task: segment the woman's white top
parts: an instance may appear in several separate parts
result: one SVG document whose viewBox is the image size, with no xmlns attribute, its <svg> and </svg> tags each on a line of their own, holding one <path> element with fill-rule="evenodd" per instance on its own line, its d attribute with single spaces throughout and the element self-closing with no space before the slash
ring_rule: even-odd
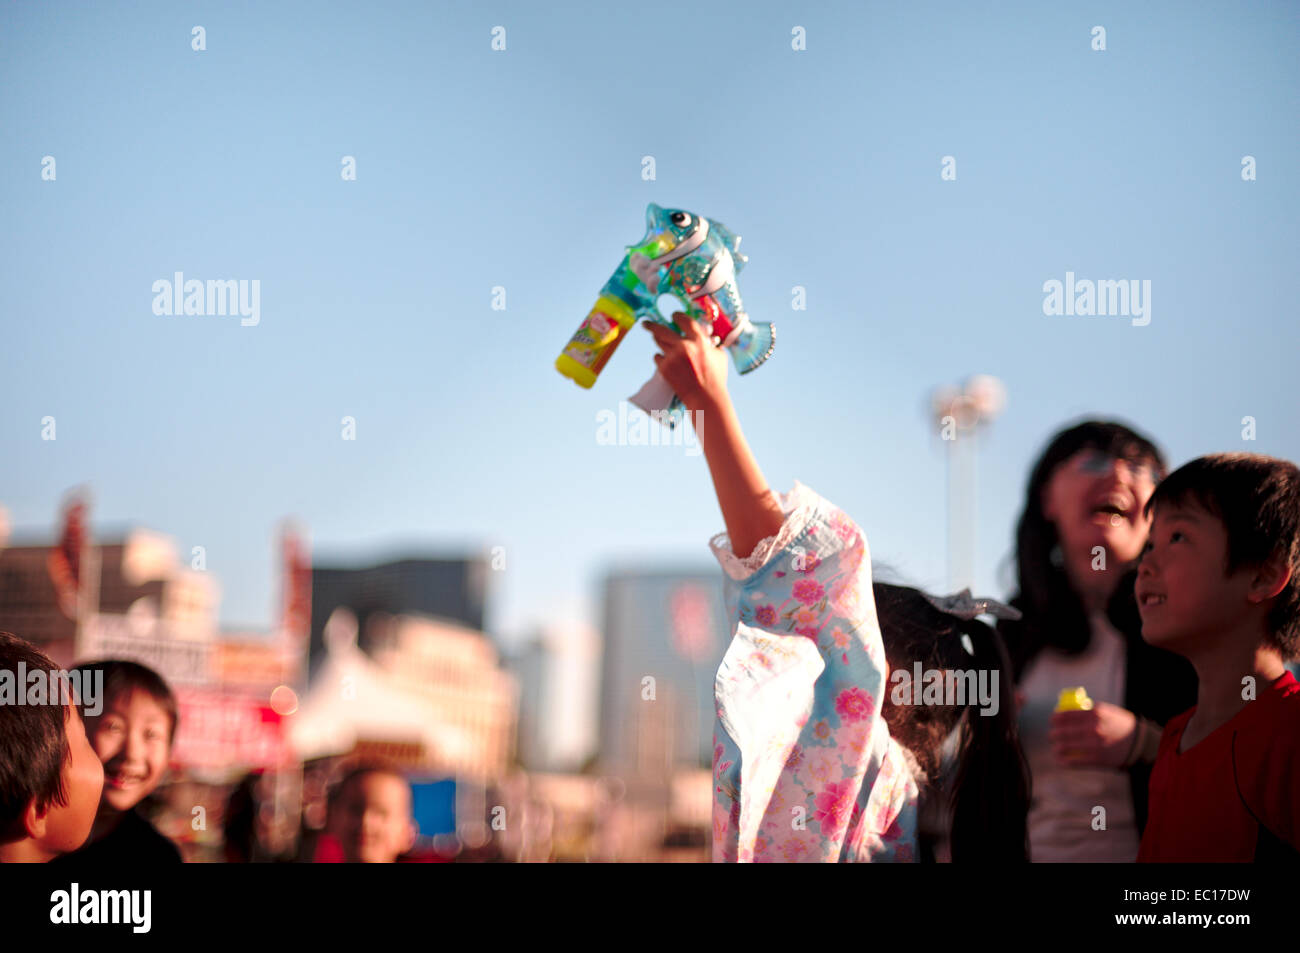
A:
<svg viewBox="0 0 1300 953">
<path fill-rule="evenodd" d="M 1124 637 L 1111 626 L 1102 612 L 1091 615 L 1091 640 L 1083 654 L 1070 657 L 1051 647 L 1045 648 L 1033 659 L 1017 687 L 1025 699 L 1019 717 L 1020 738 L 1031 771 L 1033 795 L 1027 822 L 1032 862 L 1135 862 L 1140 841 L 1127 769 L 1059 766 L 1049 741 L 1050 718 L 1062 690 L 1082 685 L 1093 702 L 1107 702 L 1124 708 L 1126 649 Z"/>
</svg>

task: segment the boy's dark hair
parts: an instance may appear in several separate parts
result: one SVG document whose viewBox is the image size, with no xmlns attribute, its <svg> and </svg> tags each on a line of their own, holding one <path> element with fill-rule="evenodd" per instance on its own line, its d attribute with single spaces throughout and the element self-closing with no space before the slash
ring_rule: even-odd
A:
<svg viewBox="0 0 1300 953">
<path fill-rule="evenodd" d="M 3 716 L 0 720 L 0 833 L 9 836 L 34 797 L 39 811 L 52 805 L 65 806 L 69 800 L 63 777 L 63 767 L 71 753 L 66 731 L 67 707 L 54 704 L 0 706 Z M 16 679 L 19 662 L 23 663 L 27 671 L 60 672 L 56 665 L 43 653 L 27 642 L 7 632 L 0 632 L 0 670 L 11 671 Z M 16 685 L 17 691 L 26 691 L 26 685 Z"/>
<path fill-rule="evenodd" d="M 1146 506 L 1148 512 L 1161 506 L 1184 507 L 1192 504 L 1220 520 L 1227 531 L 1226 574 L 1230 574 L 1241 568 L 1257 568 L 1273 557 L 1280 557 L 1291 570 L 1291 578 L 1268 614 L 1269 635 L 1263 643 L 1278 650 L 1286 661 L 1300 656 L 1300 468 L 1287 461 L 1259 454 L 1231 453 L 1202 456 L 1180 467 L 1160 484 Z"/>
<path fill-rule="evenodd" d="M 921 785 L 923 798 L 937 794 L 941 746 L 954 730 L 959 731 L 959 759 L 947 788 L 951 807 L 950 851 L 954 862 L 1022 862 L 1028 859 L 1027 814 L 1030 797 L 1030 777 L 1018 739 L 1011 665 L 1000 636 L 977 618 L 968 620 L 936 608 L 915 588 L 876 582 L 872 587 L 886 658 L 892 670 L 910 671 L 917 661 L 924 670 L 998 671 L 998 714 L 985 716 L 978 711 L 978 700 L 969 699 L 966 706 L 917 705 L 895 706 L 891 699 L 893 685 L 887 683 L 881 712 L 893 738 L 912 752 L 929 780 Z M 963 646 L 962 635 L 969 637 L 973 655 Z"/>
<path fill-rule="evenodd" d="M 163 678 L 154 670 L 135 661 L 116 659 L 109 659 L 79 664 L 71 672 L 81 672 L 82 683 L 95 672 L 103 672 L 103 683 L 101 705 L 106 706 L 113 697 L 139 690 L 148 695 L 164 709 L 170 720 L 169 744 L 173 743 L 178 724 L 178 704 L 174 694 Z M 85 703 L 81 702 L 80 711 L 84 721 L 86 717 Z"/>
<path fill-rule="evenodd" d="M 382 760 L 370 759 L 365 761 L 353 763 L 345 766 L 341 777 L 331 790 L 329 800 L 332 805 L 346 788 L 360 778 L 370 774 L 384 774 L 396 777 L 403 781 L 409 788 L 410 783 L 404 771 L 392 763 Z"/>
<path fill-rule="evenodd" d="M 1168 468 L 1160 449 L 1147 436 L 1117 421 L 1087 420 L 1056 433 L 1035 463 L 1028 482 L 1025 505 L 1017 526 L 1015 551 L 1017 594 L 1010 602 L 1023 612 L 1023 621 L 1004 629 L 1016 636 L 1007 640 L 1017 681 L 1035 655 L 1044 647 L 1050 645 L 1069 655 L 1084 651 L 1091 639 L 1091 627 L 1080 596 L 1075 592 L 1063 563 L 1052 560 L 1053 549 L 1060 543 L 1055 525 L 1043 514 L 1042 493 L 1059 466 L 1081 450 L 1092 449 L 1138 464 L 1150 463 L 1162 478 Z"/>
</svg>

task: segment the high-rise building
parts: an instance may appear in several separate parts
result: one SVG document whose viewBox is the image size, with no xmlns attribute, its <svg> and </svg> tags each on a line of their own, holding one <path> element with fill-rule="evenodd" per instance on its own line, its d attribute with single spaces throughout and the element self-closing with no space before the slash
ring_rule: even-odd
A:
<svg viewBox="0 0 1300 953">
<path fill-rule="evenodd" d="M 322 636 L 326 622 L 336 608 L 346 607 L 357 617 L 362 635 L 361 649 L 368 651 L 370 647 L 365 642 L 369 617 L 378 611 L 390 614 L 413 613 L 438 617 L 481 631 L 484 625 L 488 563 L 486 556 L 449 559 L 405 559 L 362 568 L 345 568 L 314 565 L 312 570 L 311 629 L 309 655 L 311 672 L 317 671 L 323 652 Z"/>
<path fill-rule="evenodd" d="M 603 770 L 666 778 L 678 767 L 711 766 L 714 676 L 730 637 L 723 600 L 721 572 L 714 571 L 620 571 L 609 574 L 604 583 L 603 655 L 601 664 L 599 760 Z"/>
<path fill-rule="evenodd" d="M 596 748 L 597 696 L 599 656 L 599 640 L 594 628 L 583 621 L 552 621 L 538 627 L 532 638 L 513 654 L 507 664 L 518 677 L 520 689 L 519 735 L 518 751 L 521 764 L 530 771 L 576 771 L 589 761 Z"/>
<path fill-rule="evenodd" d="M 518 680 L 519 692 L 518 760 L 528 770 L 543 770 L 549 768 L 551 759 L 547 743 L 547 726 L 550 719 L 548 708 L 548 685 L 551 676 L 552 660 L 543 639 L 539 637 L 529 641 L 507 659 L 506 663 Z"/>
</svg>

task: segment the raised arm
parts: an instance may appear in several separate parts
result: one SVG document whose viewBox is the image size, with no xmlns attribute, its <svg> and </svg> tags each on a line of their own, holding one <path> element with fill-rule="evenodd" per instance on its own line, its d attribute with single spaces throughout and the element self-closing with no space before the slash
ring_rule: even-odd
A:
<svg viewBox="0 0 1300 953">
<path fill-rule="evenodd" d="M 699 323 L 679 311 L 673 315 L 684 337 L 650 321 L 644 323 L 663 352 L 654 357 L 658 369 L 687 407 L 707 460 L 733 553 L 742 558 L 749 555 L 759 541 L 778 532 L 784 520 L 780 504 L 767 483 L 745 439 L 725 384 L 729 359 L 724 349 L 717 347 Z"/>
<path fill-rule="evenodd" d="M 873 600 L 869 550 L 865 536 L 847 515 L 800 483 L 781 498 L 770 490 L 745 440 L 725 386 L 728 357 L 687 315 L 673 316 L 683 333 L 649 326 L 663 352 L 654 358 L 659 370 L 691 413 L 708 462 L 728 533 L 710 543 L 724 570 L 724 597 L 733 635 L 715 676 L 713 858 L 718 861 L 849 861 L 914 859 L 917 785 L 902 749 L 891 738 L 882 716 L 886 663 Z"/>
</svg>

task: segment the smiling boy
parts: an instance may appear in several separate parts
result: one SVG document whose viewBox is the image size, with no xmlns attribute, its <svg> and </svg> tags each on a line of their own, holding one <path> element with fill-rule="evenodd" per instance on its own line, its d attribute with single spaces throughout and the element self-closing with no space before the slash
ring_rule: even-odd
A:
<svg viewBox="0 0 1300 953">
<path fill-rule="evenodd" d="M 1300 685 L 1284 666 L 1300 652 L 1300 469 L 1288 462 L 1255 454 L 1224 454 L 1198 458 L 1176 471 L 1158 486 L 1147 506 L 1155 512 L 1150 538 L 1143 554 L 1136 587 L 1145 641 L 1187 657 L 1199 676 L 1197 705 L 1166 724 L 1150 785 L 1150 813 L 1138 856 L 1139 861 L 1231 862 L 1300 859 Z"/>
<path fill-rule="evenodd" d="M 328 829 L 340 848 L 342 861 L 350 863 L 393 863 L 415 845 L 419 830 L 413 816 L 413 798 L 410 783 L 402 773 L 394 767 L 377 764 L 361 764 L 350 770 L 337 787 L 332 797 Z"/>
<path fill-rule="evenodd" d="M 178 719 L 176 699 L 164 680 L 152 669 L 131 661 L 113 660 L 79 665 L 84 677 L 100 671 L 103 679 L 103 711 L 97 716 L 86 716 L 87 735 L 104 768 L 103 793 L 91 835 L 85 846 L 61 859 L 65 863 L 117 863 L 135 865 L 180 863 L 182 859 L 178 848 L 138 814 L 137 805 L 157 788 L 168 767 Z"/>
</svg>

